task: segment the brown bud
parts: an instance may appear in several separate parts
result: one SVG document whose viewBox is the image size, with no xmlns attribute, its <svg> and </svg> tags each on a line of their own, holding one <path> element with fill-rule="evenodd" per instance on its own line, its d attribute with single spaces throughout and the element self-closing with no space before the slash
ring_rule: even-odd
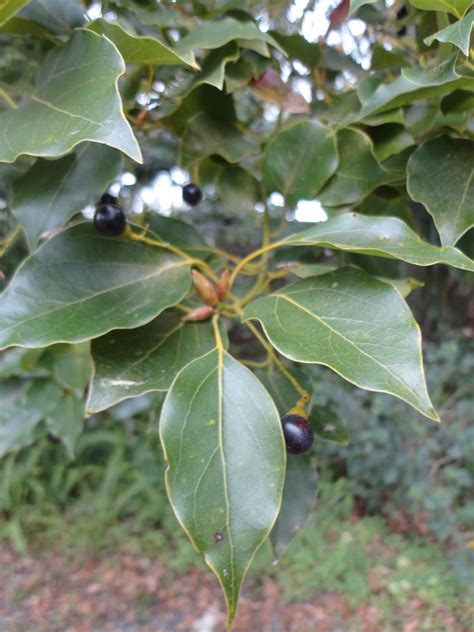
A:
<svg viewBox="0 0 474 632">
<path fill-rule="evenodd" d="M 196 270 L 192 270 L 193 280 L 194 285 L 196 290 L 199 295 L 207 305 L 214 307 L 218 304 L 219 300 L 216 290 L 213 284 L 207 279 L 201 273 Z"/>
<path fill-rule="evenodd" d="M 219 301 L 222 301 L 226 296 L 229 289 L 229 270 L 225 269 L 221 274 L 217 283 L 215 287 L 216 291 Z"/>
<path fill-rule="evenodd" d="M 183 316 L 181 320 L 191 322 L 195 322 L 202 321 L 208 319 L 213 316 L 215 312 L 214 308 L 210 306 L 206 305 L 194 309 L 188 313 L 184 316 Z"/>
</svg>

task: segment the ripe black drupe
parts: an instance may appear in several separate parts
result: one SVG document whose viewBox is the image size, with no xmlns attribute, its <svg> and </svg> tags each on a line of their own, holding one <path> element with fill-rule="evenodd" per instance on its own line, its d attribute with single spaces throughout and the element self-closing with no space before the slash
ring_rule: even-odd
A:
<svg viewBox="0 0 474 632">
<path fill-rule="evenodd" d="M 185 185 L 182 192 L 184 201 L 190 205 L 195 206 L 201 202 L 202 198 L 202 192 L 199 186 L 193 183 L 188 183 L 190 184 Z"/>
<path fill-rule="evenodd" d="M 286 414 L 281 420 L 287 451 L 291 454 L 301 454 L 307 452 L 310 448 L 313 442 L 314 437 L 312 428 L 308 419 L 296 414 Z"/>
<path fill-rule="evenodd" d="M 118 206 L 118 199 L 114 196 L 108 193 L 104 193 L 101 197 L 97 205 L 98 206 L 109 204 L 116 206 Z"/>
<path fill-rule="evenodd" d="M 111 204 L 103 204 L 98 207 L 94 216 L 94 224 L 98 232 L 104 236 L 113 237 L 122 235 L 126 228 L 127 223 L 125 215 L 121 209 Z"/>
</svg>

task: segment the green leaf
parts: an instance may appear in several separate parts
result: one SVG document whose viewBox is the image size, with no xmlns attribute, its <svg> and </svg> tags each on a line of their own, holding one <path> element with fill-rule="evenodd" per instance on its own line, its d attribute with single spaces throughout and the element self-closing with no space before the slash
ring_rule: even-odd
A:
<svg viewBox="0 0 474 632">
<path fill-rule="evenodd" d="M 459 250 L 452 247 L 440 247 L 434 246 L 424 241 L 402 221 L 397 218 L 380 216 L 372 217 L 349 212 L 335 216 L 304 231 L 291 235 L 284 240 L 284 244 L 291 245 L 307 246 L 312 245 L 363 254 L 399 259 L 420 266 L 426 266 L 442 263 L 465 270 L 474 271 L 474 262 Z"/>
<path fill-rule="evenodd" d="M 117 84 L 118 78 L 125 72 L 125 66 L 122 58 L 115 47 L 108 39 L 86 30 L 76 30 L 66 44 L 52 51 L 48 56 L 40 74 L 35 91 L 18 108 L 0 114 L 0 128 L 4 129 L 0 142 L 0 162 L 13 162 L 19 156 L 24 154 L 46 157 L 60 156 L 68 153 L 81 142 L 86 140 L 102 143 L 118 149 L 138 162 L 142 160 L 140 149 L 122 110 Z"/>
<path fill-rule="evenodd" d="M 286 53 L 280 46 L 276 40 L 267 33 L 263 33 L 253 21 L 243 21 L 237 20 L 231 17 L 226 17 L 210 22 L 203 22 L 177 43 L 176 49 L 182 51 L 187 51 L 195 49 L 212 49 L 219 48 L 234 40 L 242 40 L 241 45 L 245 45 L 245 40 L 249 40 L 250 44 L 254 40 L 260 40 L 269 44 L 284 54 Z"/>
<path fill-rule="evenodd" d="M 12 17 L 5 24 L 1 25 L 0 30 L 1 34 L 26 35 L 30 35 L 34 37 L 40 37 L 57 43 L 56 37 L 47 29 L 36 22 L 19 17 Z"/>
<path fill-rule="evenodd" d="M 229 628 L 235 615 L 241 584 L 255 554 L 272 529 L 280 507 L 285 471 L 285 450 L 279 415 L 271 398 L 256 377 L 228 354 L 216 349 L 186 365 L 177 376 L 164 402 L 160 422 L 160 435 L 167 463 L 166 476 L 167 491 L 176 516 L 197 550 L 205 556 L 206 562 L 217 576 L 226 596 Z"/>
<path fill-rule="evenodd" d="M 428 212 L 432 215 L 443 245 L 452 247 L 474 224 L 474 141 L 463 139 L 457 139 L 446 136 L 439 136 L 421 145 L 410 157 L 407 168 L 407 189 L 412 199 L 423 204 Z"/>
<path fill-rule="evenodd" d="M 119 23 L 112 23 L 100 18 L 87 24 L 86 28 L 99 34 L 104 35 L 114 43 L 127 63 L 134 64 L 157 66 L 166 65 L 189 65 L 195 68 L 199 68 L 192 52 L 179 52 L 167 46 L 157 39 L 150 36 L 139 36 L 129 33 Z"/>
<path fill-rule="evenodd" d="M 56 380 L 67 389 L 74 391 L 81 394 L 89 381 L 92 373 L 92 362 L 90 352 L 89 343 L 83 343 L 74 345 L 64 344 L 58 344 L 50 346 L 45 350 L 40 362 L 40 366 L 48 368 Z"/>
<path fill-rule="evenodd" d="M 172 217 L 168 217 L 151 211 L 147 216 L 147 224 L 154 235 L 158 236 L 162 241 L 167 242 L 180 248 L 192 256 L 197 256 L 205 259 L 212 252 L 212 248 L 208 245 L 193 225 L 185 221 Z"/>
<path fill-rule="evenodd" d="M 0 0 L 0 26 L 6 22 L 20 10 L 23 6 L 27 4 L 30 0 Z"/>
<path fill-rule="evenodd" d="M 74 455 L 75 445 L 83 430 L 84 408 L 82 401 L 70 393 L 65 393 L 62 398 L 48 415 L 46 418 L 46 423 L 51 433 L 63 443 L 72 459 Z"/>
<path fill-rule="evenodd" d="M 108 238 L 100 236 L 91 224 L 81 224 L 68 229 L 45 243 L 22 264 L 0 298 L 0 348 L 15 345 L 30 347 L 46 346 L 58 342 L 79 342 L 102 335 L 115 328 L 134 328 L 149 322 L 164 310 L 183 299 L 190 287 L 189 263 L 158 248 L 131 241 L 126 238 Z"/>
<path fill-rule="evenodd" d="M 358 130 L 352 129 L 342 129 L 337 134 L 337 143 L 339 155 L 339 165 L 336 172 L 318 197 L 323 205 L 332 206 L 337 206 L 359 202 L 378 186 L 391 181 L 393 177 L 385 171 L 374 156 L 372 142 L 366 134 Z"/>
<path fill-rule="evenodd" d="M 177 373 L 187 364 L 215 347 L 215 339 L 210 321 L 188 323 L 181 320 L 181 314 L 171 310 L 164 313 L 147 325 L 133 330 L 117 330 L 93 341 L 91 350 L 95 368 L 87 405 L 87 413 L 92 414 L 108 408 L 124 399 L 138 396 L 151 391 L 167 391 Z"/>
<path fill-rule="evenodd" d="M 321 275 L 333 271 L 338 268 L 329 265 L 316 263 L 314 264 L 299 263 L 295 266 L 289 267 L 289 270 L 296 276 L 300 278 L 306 278 Z M 405 298 L 414 290 L 424 285 L 413 278 L 402 279 L 398 278 L 391 278 L 376 276 L 377 279 L 391 285 L 398 290 L 402 297 Z"/>
<path fill-rule="evenodd" d="M 431 419 L 439 420 L 427 392 L 422 363 L 420 331 L 407 305 L 395 289 L 355 268 L 345 268 L 327 274 L 299 281 L 249 304 L 244 311 L 243 320 L 256 319 L 261 323 L 270 342 L 284 355 L 294 361 L 326 365 L 357 386 L 368 390 L 389 393 L 402 399 Z"/>
<path fill-rule="evenodd" d="M 13 348 L 2 352 L 0 352 L 0 379 L 5 379 L 16 376 L 25 376 L 38 371 L 38 361 L 43 352 L 42 348 L 33 350 L 20 348 Z"/>
<path fill-rule="evenodd" d="M 377 0 L 350 0 L 350 4 L 349 15 L 350 16 L 354 14 L 363 6 L 369 4 L 373 4 L 377 2 Z"/>
<path fill-rule="evenodd" d="M 96 202 L 107 186 L 120 171 L 122 164 L 122 158 L 120 153 L 104 145 L 89 143 L 80 146 L 75 153 L 54 161 L 39 158 L 28 172 L 14 183 L 11 208 L 24 230 L 30 249 L 34 249 L 43 233 L 65 223 L 76 213 L 88 205 Z"/>
<path fill-rule="evenodd" d="M 434 11 L 449 12 L 460 18 L 471 4 L 472 0 L 410 0 L 410 3 L 417 8 L 429 11 L 429 10 Z"/>
<path fill-rule="evenodd" d="M 323 440 L 342 445 L 349 445 L 350 439 L 346 427 L 338 416 L 328 407 L 320 407 L 317 404 L 311 408 L 309 416 L 315 435 Z"/>
<path fill-rule="evenodd" d="M 395 154 L 398 154 L 405 149 L 415 144 L 415 140 L 409 130 L 403 125 L 393 123 L 378 126 L 371 128 L 370 133 L 374 148 L 374 154 L 378 161 L 383 161 Z"/>
<path fill-rule="evenodd" d="M 49 379 L 36 379 L 31 381 L 13 383 L 5 381 L 0 384 L 0 458 L 9 452 L 15 451 L 31 444 L 36 439 L 35 428 L 44 417 L 53 409 L 63 396 L 63 389 Z"/>
<path fill-rule="evenodd" d="M 365 103 L 359 113 L 349 118 L 348 122 L 359 121 L 374 113 L 393 109 L 423 99 L 428 99 L 432 97 L 445 94 L 457 89 L 465 88 L 474 89 L 474 80 L 462 77 L 455 71 L 456 57 L 452 57 L 443 64 L 426 69 L 420 68 L 402 68 L 400 76 L 391 83 L 380 85 Z"/>
<path fill-rule="evenodd" d="M 294 538 L 302 529 L 315 505 L 318 479 L 318 473 L 310 455 L 288 455 L 284 489 L 281 510 L 270 536 L 271 541 L 276 558 L 280 557 Z"/>
<path fill-rule="evenodd" d="M 216 118 L 206 113 L 202 112 L 193 117 L 187 125 L 181 140 L 180 163 L 183 167 L 188 167 L 195 161 L 214 154 L 221 156 L 230 163 L 237 163 L 258 150 L 258 144 L 252 139 L 241 132 L 235 123 Z"/>
<path fill-rule="evenodd" d="M 147 216 L 147 224 L 152 232 L 151 237 L 155 236 L 159 237 L 162 241 L 169 243 L 178 247 L 191 256 L 206 259 L 212 254 L 213 248 L 207 244 L 203 238 L 192 224 L 177 218 L 165 216 L 151 211 Z"/>
<path fill-rule="evenodd" d="M 222 169 L 216 181 L 216 187 L 221 199 L 221 203 L 225 209 L 236 214 L 248 213 L 254 210 L 255 205 L 259 198 L 259 184 L 255 177 L 240 166 L 227 166 Z"/>
<path fill-rule="evenodd" d="M 444 28 L 432 35 L 424 39 L 425 44 L 429 46 L 436 40 L 440 42 L 451 43 L 458 47 L 466 57 L 469 55 L 469 50 L 470 38 L 474 20 L 474 11 L 470 11 L 464 18 Z"/>
<path fill-rule="evenodd" d="M 202 66 L 202 70 L 195 77 L 191 85 L 190 90 L 198 86 L 204 84 L 208 84 L 213 86 L 220 90 L 223 90 L 225 76 L 226 66 L 229 62 L 233 62 L 239 60 L 240 52 L 238 46 L 232 42 L 223 47 L 212 51 L 205 57 Z"/>
<path fill-rule="evenodd" d="M 58 35 L 69 35 L 74 28 L 80 27 L 84 24 L 85 18 L 83 7 L 78 0 L 33 0 L 20 12 L 19 17 L 37 23 L 52 33 Z"/>
<path fill-rule="evenodd" d="M 308 199 L 313 198 L 336 170 L 338 164 L 338 160 L 334 133 L 327 127 L 316 121 L 301 121 L 280 132 L 267 146 L 263 156 L 262 175 L 268 192 L 277 191 L 283 194 L 290 204 L 300 199 Z"/>
</svg>

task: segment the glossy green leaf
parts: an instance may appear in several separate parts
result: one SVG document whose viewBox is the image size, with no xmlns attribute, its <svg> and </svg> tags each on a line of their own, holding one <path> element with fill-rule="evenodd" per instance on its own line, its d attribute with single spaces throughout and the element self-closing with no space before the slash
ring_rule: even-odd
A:
<svg viewBox="0 0 474 632">
<path fill-rule="evenodd" d="M 157 66 L 166 65 L 189 65 L 195 68 L 199 67 L 192 52 L 179 52 L 167 46 L 157 39 L 150 36 L 140 36 L 129 33 L 122 26 L 117 23 L 111 23 L 104 19 L 100 18 L 87 24 L 87 28 L 99 34 L 104 35 L 114 43 L 127 63 L 134 64 Z"/>
<path fill-rule="evenodd" d="M 17 450 L 31 444 L 36 439 L 35 428 L 44 417 L 51 412 L 63 396 L 63 391 L 60 386 L 48 379 L 36 379 L 31 381 L 21 382 L 13 382 L 3 381 L 0 385 L 0 458 L 9 452 Z"/>
<path fill-rule="evenodd" d="M 334 206 L 357 203 L 365 197 L 378 186 L 391 181 L 392 177 L 389 173 L 385 171 L 374 156 L 372 142 L 366 134 L 358 130 L 352 129 L 343 129 L 337 133 L 337 142 L 339 157 L 339 165 L 335 174 L 317 197 L 323 205 Z"/>
<path fill-rule="evenodd" d="M 405 401 L 431 419 L 439 420 L 427 392 L 422 363 L 420 331 L 407 305 L 395 289 L 355 268 L 344 268 L 327 274 L 299 281 L 249 304 L 244 311 L 243 320 L 256 319 L 261 323 L 269 340 L 282 354 L 294 361 L 326 365 L 357 386 L 369 390 L 390 393 Z"/>
<path fill-rule="evenodd" d="M 117 330 L 93 341 L 91 350 L 94 363 L 94 375 L 91 384 L 87 406 L 87 412 L 91 414 L 104 410 L 126 398 L 136 397 L 150 391 L 167 391 L 177 373 L 187 364 L 215 347 L 215 339 L 210 321 L 192 323 L 181 321 L 182 313 L 169 310 L 147 325 L 131 330 Z"/>
<path fill-rule="evenodd" d="M 84 407 L 82 401 L 70 393 L 66 393 L 46 417 L 46 423 L 51 433 L 62 442 L 71 457 L 73 457 L 76 443 L 83 431 L 84 419 Z"/>
<path fill-rule="evenodd" d="M 465 56 L 468 56 L 469 50 L 470 38 L 474 21 L 474 10 L 468 13 L 464 18 L 444 28 L 423 40 L 429 46 L 436 40 L 440 42 L 451 43 L 458 47 L 462 51 Z"/>
<path fill-rule="evenodd" d="M 443 136 L 439 136 L 421 145 L 411 156 L 407 168 L 407 189 L 412 199 L 423 204 L 428 212 L 432 215 L 443 245 L 448 246 L 454 245 L 469 228 L 474 225 L 474 141 Z"/>
<path fill-rule="evenodd" d="M 26 7 L 21 10 L 19 17 L 37 23 L 55 35 L 69 35 L 73 29 L 82 26 L 85 20 L 84 10 L 81 2 L 77 0 L 31 0 Z"/>
<path fill-rule="evenodd" d="M 375 113 L 397 108 L 403 105 L 412 103 L 419 100 L 445 94 L 455 90 L 464 88 L 473 90 L 474 80 L 461 77 L 456 71 L 456 56 L 443 63 L 427 69 L 421 68 L 402 68 L 400 76 L 392 82 L 387 84 L 381 84 L 364 104 L 360 112 L 349 118 L 349 122 L 362 120 L 366 117 Z"/>
<path fill-rule="evenodd" d="M 416 7 L 428 11 L 432 11 L 449 12 L 460 18 L 471 4 L 471 0 L 410 0 L 411 4 Z"/>
<path fill-rule="evenodd" d="M 6 22 L 18 12 L 23 6 L 27 4 L 30 0 L 0 0 L 0 25 L 2 25 Z"/>
<path fill-rule="evenodd" d="M 201 72 L 197 73 L 191 85 L 191 89 L 203 84 L 208 84 L 213 86 L 220 90 L 223 89 L 227 64 L 238 60 L 240 55 L 240 51 L 236 43 L 232 42 L 223 47 L 212 51 L 206 56 L 202 64 Z"/>
<path fill-rule="evenodd" d="M 180 164 L 186 168 L 197 160 L 215 154 L 221 156 L 230 163 L 237 163 L 258 150 L 258 144 L 249 136 L 244 135 L 239 129 L 235 123 L 220 119 L 202 112 L 190 120 L 186 127 L 181 141 Z"/>
<path fill-rule="evenodd" d="M 313 198 L 336 170 L 338 163 L 338 158 L 334 133 L 327 127 L 316 121 L 301 121 L 280 132 L 266 147 L 263 157 L 262 171 L 264 182 L 268 192 L 277 191 L 283 194 L 290 204 L 300 199 L 308 199 Z"/>
<path fill-rule="evenodd" d="M 23 229 L 31 249 L 35 248 L 42 234 L 66 222 L 76 213 L 88 205 L 96 202 L 107 186 L 120 171 L 122 164 L 122 157 L 120 153 L 106 146 L 93 143 L 80 145 L 75 153 L 56 160 L 39 159 L 28 172 L 14 183 L 11 207 Z"/>
<path fill-rule="evenodd" d="M 188 292 L 190 285 L 189 263 L 158 248 L 131 241 L 126 238 L 106 238 L 99 235 L 90 224 L 81 224 L 68 229 L 45 243 L 22 264 L 0 298 L 0 348 L 15 345 L 30 347 L 46 346 L 56 342 L 79 342 L 102 335 L 115 328 L 133 328 L 147 323 L 167 308 L 179 302 Z"/>
<path fill-rule="evenodd" d="M 285 450 L 279 415 L 271 398 L 256 377 L 228 354 L 215 350 L 185 366 L 177 376 L 164 402 L 160 422 L 160 435 L 167 463 L 166 482 L 169 497 L 177 518 L 198 551 L 204 555 L 206 562 L 217 576 L 227 598 L 229 627 L 234 617 L 241 585 L 255 553 L 272 529 L 280 507 L 285 469 Z"/>
<path fill-rule="evenodd" d="M 140 149 L 122 110 L 117 84 L 118 79 L 125 71 L 124 62 L 114 45 L 107 39 L 89 31 L 77 29 L 66 44 L 52 51 L 48 56 L 40 74 L 35 91 L 18 108 L 0 114 L 0 162 L 12 162 L 22 154 L 46 157 L 60 156 L 68 153 L 81 142 L 87 140 L 105 144 L 118 149 L 137 161 L 142 161 Z"/>
<path fill-rule="evenodd" d="M 474 271 L 474 262 L 459 250 L 452 247 L 440 247 L 434 246 L 424 241 L 402 221 L 397 218 L 379 216 L 375 217 L 361 215 L 357 213 L 342 213 L 299 233 L 295 233 L 284 240 L 287 245 L 307 246 L 312 245 L 363 254 L 399 259 L 420 266 L 426 266 L 442 263 L 466 270 Z"/>
<path fill-rule="evenodd" d="M 210 22 L 203 22 L 194 29 L 187 35 L 178 42 L 177 49 L 181 51 L 186 51 L 198 49 L 212 49 L 219 48 L 234 40 L 241 40 L 241 45 L 245 44 L 245 40 L 260 40 L 269 44 L 283 53 L 285 52 L 280 46 L 276 40 L 268 34 L 260 31 L 257 25 L 252 21 L 241 21 L 231 17 L 226 17 Z"/>
<path fill-rule="evenodd" d="M 295 455 L 287 454 L 287 464 L 284 489 L 281 509 L 277 520 L 270 535 L 274 553 L 276 558 L 280 557 L 297 534 L 303 527 L 315 503 L 316 499 L 318 476 L 311 454 Z M 257 377 L 261 380 L 276 404 L 281 417 L 294 406 L 299 396 L 290 382 L 276 368 L 271 371 L 260 370 L 256 372 Z M 307 379 L 302 370 L 293 366 L 290 371 L 304 387 L 308 389 Z"/>
<path fill-rule="evenodd" d="M 402 125 L 393 123 L 374 127 L 370 130 L 370 136 L 372 140 L 375 156 L 378 161 L 383 161 L 395 154 L 398 154 L 405 149 L 415 144 L 415 140 L 409 130 Z"/>
<path fill-rule="evenodd" d="M 329 265 L 316 263 L 314 264 L 299 263 L 295 266 L 289 267 L 289 270 L 296 276 L 300 278 L 306 278 L 321 275 L 333 271 L 338 268 Z M 424 285 L 413 278 L 402 279 L 398 278 L 391 278 L 376 276 L 379 280 L 389 284 L 398 290 L 402 297 L 405 298 L 414 290 Z"/>
</svg>

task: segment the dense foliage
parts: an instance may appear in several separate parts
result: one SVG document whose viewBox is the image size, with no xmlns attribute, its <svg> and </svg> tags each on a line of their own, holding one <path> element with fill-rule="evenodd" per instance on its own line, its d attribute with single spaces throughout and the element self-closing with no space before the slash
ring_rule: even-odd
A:
<svg viewBox="0 0 474 632">
<path fill-rule="evenodd" d="M 474 220 L 473 64 L 471 35 L 474 13 L 468 0 L 411 0 L 409 5 L 353 0 L 327 7 L 329 21 L 320 34 L 310 28 L 319 8 L 315 2 L 255 2 L 247 0 L 166 3 L 128 0 L 82 3 L 77 0 L 11 0 L 0 6 L 0 185 L 4 191 L 1 242 L 3 292 L 0 305 L 0 457 L 14 453 L 48 434 L 61 440 L 72 458 L 86 417 L 97 423 L 103 410 L 150 395 L 166 464 L 166 489 L 177 519 L 223 585 L 231 627 L 241 584 L 258 548 L 270 536 L 276 552 L 282 552 L 313 506 L 317 479 L 313 461 L 320 438 L 347 445 L 349 438 L 336 407 L 328 406 L 317 379 L 322 364 L 361 389 L 391 394 L 429 419 L 440 421 L 425 384 L 420 330 L 405 299 L 413 290 L 447 287 L 443 302 L 463 296 L 467 273 L 474 270 L 468 239 Z M 286 415 L 311 422 L 315 448 L 297 455 L 280 420 Z M 352 473 L 363 490 L 367 471 L 354 463 Z"/>
</svg>

